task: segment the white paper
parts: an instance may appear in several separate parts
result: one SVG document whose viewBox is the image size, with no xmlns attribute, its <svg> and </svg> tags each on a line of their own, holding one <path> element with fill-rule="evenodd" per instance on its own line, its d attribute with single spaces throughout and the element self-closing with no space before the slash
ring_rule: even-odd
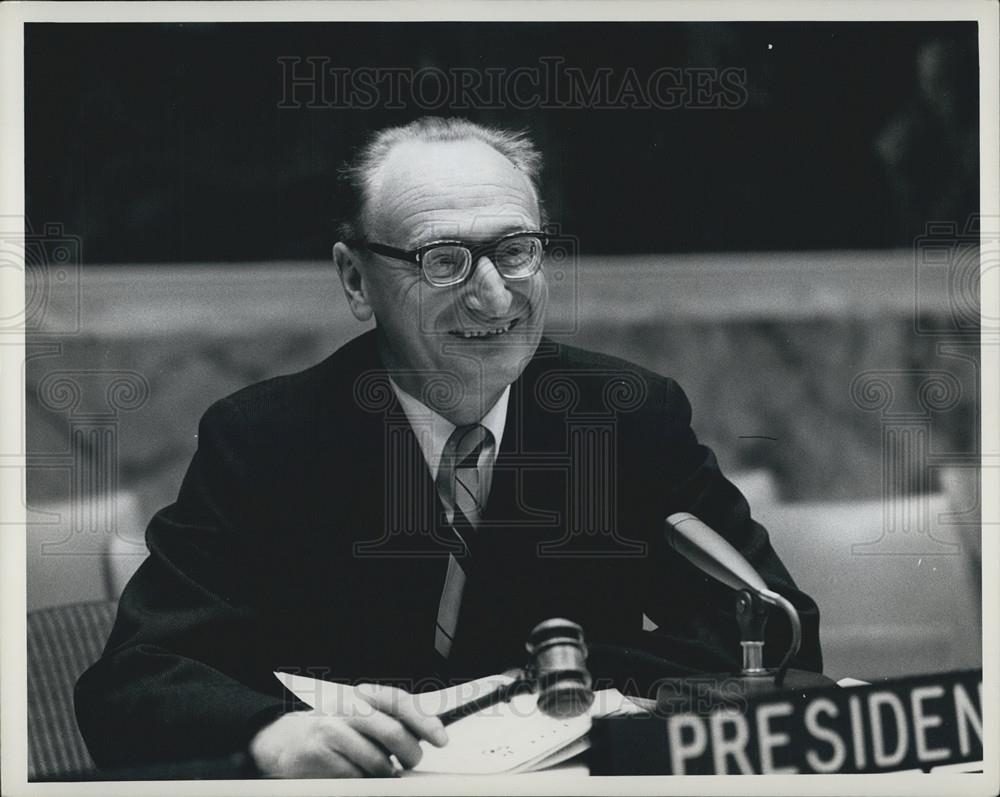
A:
<svg viewBox="0 0 1000 797">
<path fill-rule="evenodd" d="M 554 765 L 585 750 L 589 745 L 587 738 L 592 718 L 642 711 L 615 689 L 596 691 L 594 703 L 589 713 L 570 719 L 557 719 L 542 714 L 537 708 L 535 694 L 518 694 L 507 703 L 500 703 L 454 722 L 447 727 L 449 743 L 440 749 L 422 740 L 423 758 L 416 768 L 403 774 L 448 774 L 481 775 L 529 771 L 537 767 Z M 352 686 L 324 681 L 304 676 L 274 672 L 279 681 L 301 700 L 323 714 L 348 715 L 354 707 L 368 707 Z M 413 694 L 419 710 L 437 715 L 512 682 L 513 678 L 506 675 L 494 675 L 434 692 Z"/>
</svg>

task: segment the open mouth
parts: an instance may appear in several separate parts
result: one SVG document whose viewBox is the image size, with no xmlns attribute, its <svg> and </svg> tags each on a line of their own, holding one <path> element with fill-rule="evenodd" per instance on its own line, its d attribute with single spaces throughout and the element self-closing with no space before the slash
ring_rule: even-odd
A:
<svg viewBox="0 0 1000 797">
<path fill-rule="evenodd" d="M 517 325 L 520 319 L 516 318 L 511 321 L 501 326 L 490 328 L 484 328 L 473 330 L 451 330 L 447 333 L 452 336 L 465 339 L 476 338 L 484 338 L 497 337 L 507 333 Z"/>
</svg>

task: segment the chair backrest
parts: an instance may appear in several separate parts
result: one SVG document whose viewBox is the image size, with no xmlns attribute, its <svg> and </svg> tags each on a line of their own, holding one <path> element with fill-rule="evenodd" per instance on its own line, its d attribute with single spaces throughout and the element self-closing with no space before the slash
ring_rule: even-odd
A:
<svg viewBox="0 0 1000 797">
<path fill-rule="evenodd" d="M 116 601 L 95 601 L 61 606 L 28 612 L 27 620 L 28 779 L 34 780 L 64 773 L 84 771 L 95 768 L 76 724 L 73 700 L 73 692 L 76 681 L 86 668 L 100 657 L 115 617 Z"/>
</svg>

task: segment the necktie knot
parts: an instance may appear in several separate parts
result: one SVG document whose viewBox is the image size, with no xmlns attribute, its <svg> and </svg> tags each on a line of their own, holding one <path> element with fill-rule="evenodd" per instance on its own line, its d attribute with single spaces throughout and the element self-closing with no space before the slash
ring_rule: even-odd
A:
<svg viewBox="0 0 1000 797">
<path fill-rule="evenodd" d="M 487 428 L 478 423 L 458 427 L 453 431 L 445 445 L 438 472 L 437 485 L 443 501 L 456 514 L 460 511 L 473 526 L 477 525 L 489 491 L 489 464 L 486 456 L 488 447 L 493 444 L 493 435 Z"/>
<path fill-rule="evenodd" d="M 456 427 L 453 431 L 445 445 L 442 455 L 442 467 L 449 467 L 453 469 L 459 467 L 476 467 L 478 463 L 478 457 L 484 447 L 492 441 L 492 433 L 479 423 Z M 476 458 L 471 464 L 467 461 Z"/>
</svg>

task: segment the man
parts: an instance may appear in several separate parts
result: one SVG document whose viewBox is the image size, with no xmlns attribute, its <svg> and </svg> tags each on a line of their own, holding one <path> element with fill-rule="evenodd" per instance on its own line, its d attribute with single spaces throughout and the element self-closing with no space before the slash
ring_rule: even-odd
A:
<svg viewBox="0 0 1000 797">
<path fill-rule="evenodd" d="M 591 645 L 594 676 L 644 689 L 652 677 L 734 670 L 739 649 L 733 595 L 672 553 L 662 538 L 664 517 L 688 510 L 723 533 L 803 613 L 804 643 L 796 666 L 821 670 L 816 606 L 794 584 L 740 496 L 690 429 L 690 406 L 676 383 L 618 359 L 559 345 L 541 336 L 548 293 L 542 253 L 548 244 L 538 187 L 539 156 L 526 137 L 455 120 L 431 118 L 379 133 L 344 174 L 351 207 L 332 252 L 352 314 L 377 326 L 308 371 L 255 385 L 213 405 L 201 422 L 198 449 L 176 502 L 153 518 L 147 533 L 150 555 L 124 593 L 105 656 L 79 680 L 76 698 L 79 724 L 99 765 L 178 760 L 246 748 L 265 775 L 292 776 L 389 775 L 391 753 L 406 767 L 420 760 L 419 740 L 447 743 L 440 721 L 416 712 L 409 693 L 430 683 L 497 672 L 524 662 L 524 639 L 537 621 L 564 616 L 582 624 Z M 313 716 L 287 697 L 271 672 L 278 668 L 365 684 L 355 691 L 358 709 L 333 717 Z M 788 644 L 783 622 L 769 628 L 768 660 L 776 663 Z M 628 652 L 622 660 L 658 663 L 642 673 L 617 666 L 614 651 Z M 660 627 L 644 632 L 643 614 Z"/>
</svg>

